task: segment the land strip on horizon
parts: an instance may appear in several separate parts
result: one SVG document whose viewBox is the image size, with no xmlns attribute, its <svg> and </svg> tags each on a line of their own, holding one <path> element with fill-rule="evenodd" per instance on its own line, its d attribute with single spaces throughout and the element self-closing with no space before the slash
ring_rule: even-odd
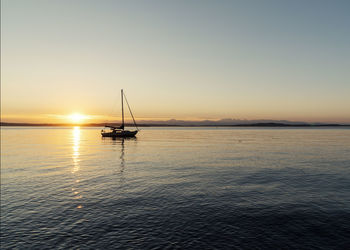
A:
<svg viewBox="0 0 350 250">
<path fill-rule="evenodd" d="M 141 123 L 136 125 L 139 127 L 332 127 L 336 126 L 337 127 L 350 127 L 350 124 L 325 123 L 292 123 L 270 122 L 260 122 L 256 123 L 232 124 L 219 124 L 221 123 L 215 124 L 216 123 L 210 124 L 200 124 L 192 123 L 180 124 L 158 123 Z M 44 127 L 69 127 L 73 126 L 90 127 L 117 126 L 121 124 L 117 123 L 84 123 L 80 124 L 68 123 L 19 123 L 5 122 L 1 122 L 0 126 L 20 126 L 37 127 L 35 126 Z M 135 125 L 131 123 L 126 123 L 125 126 L 128 127 Z"/>
</svg>

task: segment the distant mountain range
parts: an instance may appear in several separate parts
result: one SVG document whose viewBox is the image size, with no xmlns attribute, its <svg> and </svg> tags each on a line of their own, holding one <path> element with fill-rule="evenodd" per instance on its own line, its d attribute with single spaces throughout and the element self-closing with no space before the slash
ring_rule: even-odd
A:
<svg viewBox="0 0 350 250">
<path fill-rule="evenodd" d="M 299 127 L 318 126 L 350 126 L 350 124 L 316 123 L 310 123 L 297 121 L 279 120 L 247 120 L 231 119 L 209 120 L 194 121 L 170 119 L 170 120 L 159 121 L 149 120 L 142 120 L 138 121 L 138 126 L 143 127 L 169 126 L 233 126 L 242 127 L 240 126 L 249 127 L 276 127 L 295 126 Z M 3 126 L 71 126 L 77 124 L 64 124 L 34 123 L 17 123 L 1 122 L 0 125 Z M 80 126 L 98 126 L 113 125 L 117 123 L 108 122 L 110 123 L 98 123 L 80 124 Z M 129 123 L 125 125 L 130 125 Z"/>
<path fill-rule="evenodd" d="M 144 120 L 140 121 L 140 124 L 147 124 L 151 125 L 155 124 L 160 125 L 185 126 L 235 126 L 239 125 L 268 124 L 292 125 L 310 125 L 312 124 L 304 122 L 296 122 L 284 120 L 249 120 L 229 119 L 211 120 L 191 121 L 171 119 L 170 120 L 160 121 Z M 321 125 L 321 123 L 314 123 L 313 125 Z"/>
</svg>

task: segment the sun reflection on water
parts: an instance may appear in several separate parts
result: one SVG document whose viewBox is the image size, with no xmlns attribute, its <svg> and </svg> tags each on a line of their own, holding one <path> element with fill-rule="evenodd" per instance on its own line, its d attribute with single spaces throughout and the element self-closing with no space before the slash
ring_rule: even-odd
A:
<svg viewBox="0 0 350 250">
<path fill-rule="evenodd" d="M 79 177 L 80 163 L 80 139 L 81 132 L 80 127 L 76 126 L 72 131 L 72 152 L 73 168 L 71 172 L 74 176 L 75 180 L 75 185 L 77 185 L 80 181 Z M 73 187 L 72 190 L 74 197 L 75 200 L 79 200 L 83 197 L 80 193 L 77 187 Z M 79 205 L 78 203 L 77 208 L 80 209 L 83 207 L 80 203 Z"/>
<path fill-rule="evenodd" d="M 74 127 L 73 132 L 73 152 L 72 157 L 74 166 L 72 172 L 73 173 L 79 171 L 79 164 L 80 158 L 79 160 L 80 152 L 79 154 L 80 140 L 80 127 Z"/>
</svg>

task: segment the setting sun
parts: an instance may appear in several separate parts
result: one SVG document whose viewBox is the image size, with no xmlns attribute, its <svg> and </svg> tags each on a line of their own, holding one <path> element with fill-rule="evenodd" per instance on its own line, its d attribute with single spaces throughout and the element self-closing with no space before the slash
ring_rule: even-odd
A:
<svg viewBox="0 0 350 250">
<path fill-rule="evenodd" d="M 89 117 L 85 115 L 78 113 L 74 113 L 69 115 L 68 114 L 68 118 L 71 122 L 76 123 L 81 123 L 87 119 L 89 119 Z"/>
</svg>

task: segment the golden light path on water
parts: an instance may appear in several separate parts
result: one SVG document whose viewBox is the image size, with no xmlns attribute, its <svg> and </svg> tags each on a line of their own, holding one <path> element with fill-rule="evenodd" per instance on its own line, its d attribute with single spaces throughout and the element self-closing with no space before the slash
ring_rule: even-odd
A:
<svg viewBox="0 0 350 250">
<path fill-rule="evenodd" d="M 74 166 L 72 172 L 73 173 L 79 171 L 79 160 L 80 152 L 79 154 L 80 138 L 80 127 L 74 127 L 73 132 L 72 130 L 73 136 L 73 150 L 72 157 Z"/>
<path fill-rule="evenodd" d="M 73 167 L 72 171 L 71 171 L 75 178 L 75 184 L 78 184 L 80 181 L 79 177 L 80 163 L 79 165 L 80 159 L 80 151 L 79 153 L 80 145 L 80 136 L 81 134 L 80 127 L 77 126 L 73 128 L 72 133 L 72 153 Z M 72 190 L 75 197 L 73 198 L 77 199 L 81 199 L 83 197 L 82 196 L 76 187 L 73 187 Z M 78 209 L 82 208 L 82 206 L 83 205 L 79 204 L 77 206 Z"/>
</svg>

